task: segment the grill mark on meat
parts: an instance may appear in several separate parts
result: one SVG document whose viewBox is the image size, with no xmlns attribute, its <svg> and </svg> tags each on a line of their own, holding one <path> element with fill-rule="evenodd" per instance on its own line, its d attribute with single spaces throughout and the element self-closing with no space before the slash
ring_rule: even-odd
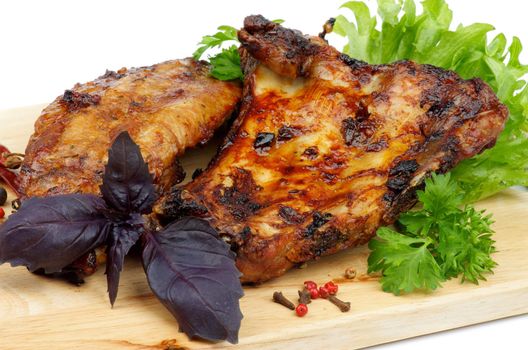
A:
<svg viewBox="0 0 528 350">
<path fill-rule="evenodd" d="M 305 238 L 306 237 L 312 237 L 317 230 L 328 222 L 329 222 L 332 215 L 331 213 L 322 213 L 318 211 L 314 211 L 312 215 L 312 222 L 306 229 L 304 233 Z"/>
<path fill-rule="evenodd" d="M 323 231 L 319 231 L 314 234 L 312 242 L 310 246 L 310 254 L 309 258 L 312 259 L 326 254 L 330 250 L 335 250 L 338 245 L 345 243 L 348 239 L 348 235 L 345 234 L 340 230 L 335 227 L 331 227 L 328 229 Z"/>
<path fill-rule="evenodd" d="M 241 168 L 237 168 L 232 176 L 233 185 L 229 187 L 226 187 L 222 185 L 217 186 L 213 192 L 213 196 L 217 198 L 219 202 L 227 208 L 235 220 L 241 221 L 254 214 L 261 208 L 261 205 L 253 200 L 253 195 L 258 189 L 258 188 L 250 172 L 247 171 Z"/>
</svg>

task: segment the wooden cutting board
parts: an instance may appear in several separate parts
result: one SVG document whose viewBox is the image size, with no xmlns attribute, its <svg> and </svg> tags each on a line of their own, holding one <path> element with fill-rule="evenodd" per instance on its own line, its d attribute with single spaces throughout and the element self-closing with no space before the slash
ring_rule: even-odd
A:
<svg viewBox="0 0 528 350">
<path fill-rule="evenodd" d="M 257 287 L 246 287 L 241 305 L 244 316 L 240 333 L 240 343 L 236 347 L 224 342 L 214 344 L 200 341 L 189 341 L 186 336 L 178 332 L 178 324 L 150 292 L 137 256 L 128 258 L 122 275 L 118 298 L 113 310 L 109 305 L 103 268 L 87 279 L 83 286 L 77 287 L 61 281 L 32 275 L 24 268 L 12 268 L 6 265 L 0 266 L 0 350 L 21 349 L 184 349 L 232 348 L 237 349 L 321 349 L 330 346 L 334 349 L 354 349 L 487 321 L 528 312 L 528 235 L 526 228 L 528 224 L 528 193 L 517 190 L 509 190 L 477 204 L 494 214 L 497 246 L 498 251 L 494 256 L 499 265 L 487 281 L 477 286 L 453 280 L 444 284 L 444 288 L 432 293 L 418 293 L 398 297 L 382 292 L 377 280 L 365 274 L 368 249 L 364 247 L 353 249 L 310 263 L 306 268 L 294 270 L 279 278 Z M 333 280 L 340 284 L 339 297 L 352 303 L 351 311 L 343 314 L 327 300 L 315 300 L 309 306 L 309 314 L 303 318 L 296 317 L 293 312 L 271 301 L 272 291 L 281 291 L 293 301 L 304 280 L 322 282 Z M 34 123 L 43 105 L 0 112 L 0 141 L 15 151 L 23 152 Z M 192 151 L 184 158 L 184 165 L 191 171 L 206 164 L 215 147 Z M 347 267 L 356 268 L 358 277 L 352 280 L 343 279 L 343 273 Z"/>
</svg>

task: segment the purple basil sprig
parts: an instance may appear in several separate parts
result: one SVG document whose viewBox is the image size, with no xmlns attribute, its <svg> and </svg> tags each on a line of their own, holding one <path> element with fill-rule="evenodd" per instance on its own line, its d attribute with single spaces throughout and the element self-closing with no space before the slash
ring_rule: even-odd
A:
<svg viewBox="0 0 528 350">
<path fill-rule="evenodd" d="M 150 287 L 158 298 L 177 319 L 181 330 L 192 338 L 198 337 L 209 340 L 226 340 L 236 344 L 242 316 L 238 302 L 243 293 L 239 279 L 240 273 L 235 267 L 234 256 L 229 247 L 206 221 L 191 217 L 182 219 L 157 232 L 152 232 L 146 227 L 143 215 L 151 213 L 153 205 L 157 198 L 151 175 L 138 147 L 125 131 L 117 137 L 109 151 L 109 157 L 101 188 L 102 197 L 86 194 L 73 194 L 31 198 L 23 202 L 19 210 L 0 226 L 0 264 L 8 262 L 13 266 L 26 265 L 31 272 L 42 268 L 49 273 L 58 272 L 94 248 L 105 245 L 107 257 L 106 270 L 109 298 L 112 306 L 116 300 L 120 275 L 126 254 L 141 239 L 143 243 L 143 264 Z"/>
</svg>

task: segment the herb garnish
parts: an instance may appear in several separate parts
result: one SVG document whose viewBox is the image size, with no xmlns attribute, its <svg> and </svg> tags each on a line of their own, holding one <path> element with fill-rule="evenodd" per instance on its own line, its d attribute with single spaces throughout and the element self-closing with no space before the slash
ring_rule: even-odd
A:
<svg viewBox="0 0 528 350">
<path fill-rule="evenodd" d="M 240 64 L 240 57 L 237 46 L 239 42 L 237 36 L 237 29 L 231 26 L 226 25 L 218 27 L 218 32 L 212 35 L 203 36 L 198 48 L 193 54 L 193 57 L 196 61 L 200 59 L 206 51 L 215 48 L 219 48 L 226 43 L 232 43 L 228 48 L 222 48 L 221 52 L 209 58 L 212 67 L 211 70 L 211 75 L 220 80 L 224 80 L 243 79 L 243 73 Z"/>
<path fill-rule="evenodd" d="M 196 60 L 200 60 L 206 51 L 216 48 L 220 48 L 229 42 L 230 46 L 222 48 L 220 53 L 217 54 L 208 58 L 211 65 L 211 75 L 215 78 L 221 80 L 226 80 L 243 79 L 244 77 L 240 63 L 240 56 L 238 50 L 239 41 L 237 35 L 237 29 L 231 26 L 224 25 L 217 28 L 219 31 L 212 35 L 203 36 L 201 41 L 198 44 L 199 46 L 193 54 L 193 58 Z M 281 19 L 277 19 L 272 21 L 279 24 L 285 22 Z"/>
<path fill-rule="evenodd" d="M 423 209 L 402 214 L 398 222 L 402 228 L 400 233 L 386 227 L 378 229 L 376 238 L 370 241 L 369 247 L 372 251 L 368 259 L 368 273 L 382 271 L 381 283 L 383 290 L 397 294 L 411 292 L 416 289 L 427 290 L 434 290 L 445 280 L 462 275 L 462 279 L 478 284 L 478 280 L 485 280 L 484 274 L 491 273 L 496 264 L 490 256 L 495 250 L 492 238 L 491 215 L 484 216 L 484 211 L 477 211 L 471 205 L 466 205 L 463 210 L 459 209 L 465 194 L 448 175 L 434 175 L 426 181 L 425 191 L 418 191 L 418 198 L 423 205 Z"/>
<path fill-rule="evenodd" d="M 58 272 L 89 251 L 102 245 L 107 245 L 106 271 L 110 303 L 114 304 L 117 295 L 120 273 L 123 267 L 124 258 L 132 246 L 141 239 L 143 246 L 143 264 L 151 290 L 177 319 L 181 329 L 190 337 L 198 337 L 209 340 L 226 340 L 236 344 L 242 316 L 239 306 L 239 300 L 243 294 L 233 255 L 228 246 L 208 223 L 198 218 L 184 218 L 157 232 L 152 232 L 148 227 L 143 215 L 150 214 L 157 197 L 151 176 L 138 147 L 124 131 L 116 139 L 111 148 L 101 188 L 102 197 L 88 194 L 71 194 L 27 199 L 15 213 L 0 227 L 0 264 L 8 262 L 13 266 L 26 265 L 31 272 L 42 268 L 48 273 Z"/>
</svg>

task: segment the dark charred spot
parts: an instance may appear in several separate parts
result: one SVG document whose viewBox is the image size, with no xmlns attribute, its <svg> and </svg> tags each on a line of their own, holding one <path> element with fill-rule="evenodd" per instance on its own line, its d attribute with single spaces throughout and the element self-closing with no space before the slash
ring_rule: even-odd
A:
<svg viewBox="0 0 528 350">
<path fill-rule="evenodd" d="M 355 136 L 355 134 L 357 127 L 357 123 L 354 119 L 350 117 L 351 118 L 347 118 L 342 121 L 342 127 L 341 129 L 342 133 L 345 143 L 347 146 L 351 146 Z"/>
<path fill-rule="evenodd" d="M 162 224 L 167 224 L 175 220 L 185 216 L 196 216 L 201 217 L 205 216 L 208 212 L 207 208 L 203 206 L 191 199 L 189 200 L 185 198 L 184 192 L 181 188 L 173 187 L 163 203 L 163 215 L 159 219 Z"/>
<path fill-rule="evenodd" d="M 452 101 L 441 101 L 437 103 L 435 103 L 430 107 L 426 113 L 427 116 L 431 117 L 438 118 L 438 119 L 446 117 L 449 113 L 454 104 Z"/>
<path fill-rule="evenodd" d="M 306 148 L 302 155 L 309 159 L 312 160 L 316 159 L 319 153 L 317 146 L 313 146 Z"/>
<path fill-rule="evenodd" d="M 362 101 L 359 101 L 355 119 L 360 122 L 367 120 L 369 118 L 370 114 L 368 110 L 368 106 Z"/>
<path fill-rule="evenodd" d="M 81 93 L 70 90 L 65 90 L 64 95 L 63 93 L 62 101 L 66 106 L 70 112 L 85 108 L 91 105 L 97 105 L 101 99 L 99 95 L 91 95 L 87 93 Z"/>
<path fill-rule="evenodd" d="M 288 224 L 299 224 L 303 222 L 304 220 L 304 216 L 293 208 L 288 206 L 283 205 L 279 205 L 279 215 L 284 222 Z"/>
<path fill-rule="evenodd" d="M 261 208 L 260 204 L 253 201 L 253 195 L 259 189 L 254 181 L 250 172 L 241 168 L 237 168 L 233 175 L 233 186 L 227 187 L 220 185 L 215 188 L 212 195 L 219 200 L 218 201 L 228 209 L 231 214 L 237 221 L 241 221 L 254 214 Z"/>
<path fill-rule="evenodd" d="M 418 168 L 419 166 L 416 160 L 404 160 L 399 162 L 394 166 L 394 167 L 390 169 L 389 174 L 390 175 L 392 176 L 400 174 L 411 174 L 415 172 Z"/>
<path fill-rule="evenodd" d="M 117 80 L 122 78 L 125 74 L 118 73 L 114 71 L 110 70 L 107 69 L 103 75 L 98 78 L 100 79 L 104 79 L 111 78 Z"/>
<path fill-rule="evenodd" d="M 262 133 L 258 133 L 254 142 L 254 149 L 259 153 L 263 153 L 268 152 L 274 142 L 275 136 L 273 133 L 266 132 L 260 132 Z"/>
<path fill-rule="evenodd" d="M 279 128 L 278 132 L 277 141 L 282 142 L 288 141 L 297 136 L 301 134 L 301 130 L 299 128 L 286 125 L 284 125 Z"/>
<path fill-rule="evenodd" d="M 412 177 L 414 173 L 419 167 L 418 163 L 414 160 L 403 160 L 395 164 L 389 171 L 389 178 L 386 184 L 386 186 L 396 194 L 401 192 L 407 188 Z"/>
<path fill-rule="evenodd" d="M 241 231 L 240 235 L 243 241 L 247 240 L 251 235 L 251 228 L 247 226 L 246 225 L 242 231 Z"/>
<path fill-rule="evenodd" d="M 469 101 L 459 106 L 460 110 L 461 108 L 460 114 L 463 120 L 474 118 L 476 114 L 478 114 L 482 107 L 482 102 L 478 100 L 474 99 L 472 99 Z"/>
<path fill-rule="evenodd" d="M 306 229 L 304 233 L 305 237 L 309 237 L 313 236 L 316 231 L 325 224 L 329 221 L 332 216 L 332 214 L 328 213 L 323 213 L 316 211 L 312 214 L 312 222 Z"/>
<path fill-rule="evenodd" d="M 459 155 L 459 140 L 454 136 L 450 136 L 442 147 L 442 152 L 443 150 L 444 155 L 441 159 L 439 168 L 437 172 L 444 173 L 449 171 L 457 162 Z"/>
<path fill-rule="evenodd" d="M 364 148 L 368 147 L 369 143 L 374 143 L 369 141 L 375 132 L 376 126 L 374 122 L 367 120 L 359 121 L 351 117 L 343 120 L 341 129 L 342 135 L 347 146 L 352 146 L 364 149 Z"/>
<path fill-rule="evenodd" d="M 196 168 L 193 173 L 192 176 L 192 180 L 196 179 L 199 176 L 203 173 L 203 169 L 201 168 Z"/>
<path fill-rule="evenodd" d="M 349 56 L 343 53 L 342 53 L 339 58 L 348 66 L 353 69 L 355 69 L 367 66 L 369 65 L 365 62 L 352 58 Z"/>
<path fill-rule="evenodd" d="M 328 251 L 336 248 L 338 245 L 347 241 L 349 237 L 338 229 L 334 227 L 331 227 L 326 230 L 319 232 L 315 233 L 313 239 L 312 252 L 313 256 L 318 257 L 324 255 Z"/>
<path fill-rule="evenodd" d="M 395 178 L 390 178 L 387 182 L 387 187 L 392 190 L 398 192 L 402 191 L 406 187 L 408 183 L 408 179 L 404 177 L 393 177 Z"/>
</svg>

